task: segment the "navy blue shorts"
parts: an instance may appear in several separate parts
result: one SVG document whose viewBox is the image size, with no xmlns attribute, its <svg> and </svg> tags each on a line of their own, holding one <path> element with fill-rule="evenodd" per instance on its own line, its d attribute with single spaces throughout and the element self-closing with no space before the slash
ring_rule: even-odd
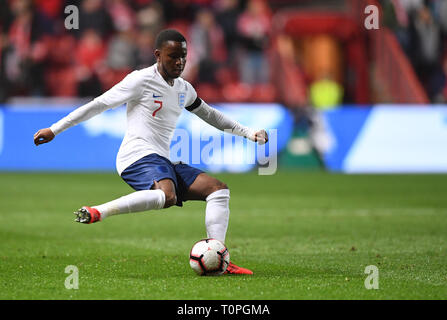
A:
<svg viewBox="0 0 447 320">
<path fill-rule="evenodd" d="M 137 161 L 125 169 L 121 174 L 122 179 L 136 191 L 151 189 L 154 180 L 159 181 L 163 179 L 170 179 L 174 182 L 177 199 L 176 206 L 182 206 L 182 204 L 185 200 L 185 196 L 188 189 L 202 171 L 183 163 L 173 164 L 168 159 L 157 154 L 150 154 Z"/>
</svg>

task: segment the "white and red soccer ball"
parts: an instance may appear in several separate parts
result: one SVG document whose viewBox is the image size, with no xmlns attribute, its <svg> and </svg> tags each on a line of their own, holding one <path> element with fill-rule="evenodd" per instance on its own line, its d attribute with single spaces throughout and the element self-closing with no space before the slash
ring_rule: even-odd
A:
<svg viewBox="0 0 447 320">
<path fill-rule="evenodd" d="M 190 265 L 193 270 L 199 275 L 219 275 L 223 274 L 226 270 L 230 261 L 230 256 L 227 248 L 221 241 L 214 239 L 208 238 L 210 239 L 204 239 L 199 241 L 194 244 L 190 252 Z"/>
</svg>

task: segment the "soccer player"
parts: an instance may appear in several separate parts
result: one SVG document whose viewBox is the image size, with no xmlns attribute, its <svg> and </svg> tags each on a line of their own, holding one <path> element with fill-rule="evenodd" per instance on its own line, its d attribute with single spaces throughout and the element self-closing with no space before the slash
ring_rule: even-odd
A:
<svg viewBox="0 0 447 320">
<path fill-rule="evenodd" d="M 208 237 L 218 239 L 224 243 L 230 214 L 229 205 L 230 193 L 226 184 L 200 170 L 183 163 L 171 163 L 169 159 L 169 147 L 176 125 L 177 120 L 184 108 L 193 113 L 217 129 L 228 130 L 232 133 L 262 144 L 269 140 L 265 130 L 255 131 L 232 120 L 200 99 L 191 84 L 180 77 L 185 66 L 187 53 L 187 44 L 183 35 L 176 30 L 168 29 L 157 34 L 155 54 L 157 63 L 150 67 L 131 72 L 124 79 L 102 95 L 75 110 L 48 128 L 40 129 L 34 136 L 35 146 L 52 141 L 61 132 L 106 110 L 127 103 L 127 129 L 116 159 L 117 170 L 123 180 L 137 191 L 106 203 L 94 206 L 84 206 L 75 213 L 77 222 L 88 224 L 101 221 L 111 216 L 126 213 L 168 208 L 174 205 L 181 206 L 184 201 L 191 200 L 206 201 L 205 224 Z M 230 262 L 226 273 L 235 274 L 252 274 L 252 271 L 238 266 Z"/>
</svg>

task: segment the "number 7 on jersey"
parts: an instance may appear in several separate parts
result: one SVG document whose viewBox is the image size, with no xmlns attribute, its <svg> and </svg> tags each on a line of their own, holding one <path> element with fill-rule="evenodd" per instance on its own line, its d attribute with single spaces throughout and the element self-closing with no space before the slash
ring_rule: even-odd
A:
<svg viewBox="0 0 447 320">
<path fill-rule="evenodd" d="M 163 106 L 162 101 L 159 101 L 155 100 L 154 103 L 159 104 L 159 108 L 158 108 L 154 111 L 152 115 L 153 115 L 154 118 L 156 114 L 162 107 Z"/>
</svg>

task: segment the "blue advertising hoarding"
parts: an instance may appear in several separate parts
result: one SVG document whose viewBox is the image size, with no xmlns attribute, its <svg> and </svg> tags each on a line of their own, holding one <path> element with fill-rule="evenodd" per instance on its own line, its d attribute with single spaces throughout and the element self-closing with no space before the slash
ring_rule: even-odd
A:
<svg viewBox="0 0 447 320">
<path fill-rule="evenodd" d="M 332 171 L 350 173 L 447 173 L 447 106 L 415 106 L 377 105 L 371 108 L 346 107 L 325 112 L 324 116 L 328 133 L 332 138 L 332 144 L 329 150 L 325 153 L 324 158 L 327 167 Z"/>
<path fill-rule="evenodd" d="M 447 173 L 447 106 L 407 106 L 380 105 L 371 107 L 342 107 L 322 113 L 326 129 L 332 141 L 323 158 L 327 169 L 334 172 L 355 173 Z M 115 159 L 126 129 L 126 108 L 122 107 L 107 111 L 62 133 L 50 143 L 35 147 L 32 138 L 36 130 L 49 126 L 75 109 L 72 105 L 48 108 L 34 107 L 0 107 L 0 170 L 15 171 L 27 170 L 66 171 L 106 171 L 115 170 Z M 172 161 L 182 161 L 207 171 L 216 172 L 245 172 L 253 169 L 260 164 L 258 146 L 251 142 L 217 130 L 189 112 L 184 112 L 180 118 L 172 141 L 170 157 Z M 220 104 L 214 106 L 230 117 L 249 127 L 268 129 L 276 144 L 276 148 L 265 147 L 265 155 L 274 158 L 286 147 L 293 132 L 293 116 L 288 109 L 278 104 Z"/>
<path fill-rule="evenodd" d="M 36 147 L 33 143 L 33 135 L 39 129 L 49 126 L 74 110 L 73 106 L 53 108 L 33 108 L 16 106 L 10 107 L 4 106 L 0 111 L 0 170 L 41 170 L 74 171 L 78 170 L 103 171 L 115 170 L 115 159 L 126 129 L 126 108 L 122 107 L 107 111 L 61 133 L 52 142 Z M 259 156 L 258 147 L 251 141 L 222 132 L 210 126 L 194 115 L 185 111 L 179 119 L 171 146 L 171 160 L 185 162 L 202 169 L 217 172 L 243 172 L 251 170 L 259 164 Z M 278 104 L 221 104 L 214 106 L 231 118 L 251 128 L 266 128 L 274 138 L 275 148 L 270 147 L 270 141 L 265 147 L 265 156 L 276 157 L 276 153 L 285 148 L 293 130 L 293 119 L 289 110 Z M 219 153 L 219 145 L 223 149 Z"/>
</svg>

